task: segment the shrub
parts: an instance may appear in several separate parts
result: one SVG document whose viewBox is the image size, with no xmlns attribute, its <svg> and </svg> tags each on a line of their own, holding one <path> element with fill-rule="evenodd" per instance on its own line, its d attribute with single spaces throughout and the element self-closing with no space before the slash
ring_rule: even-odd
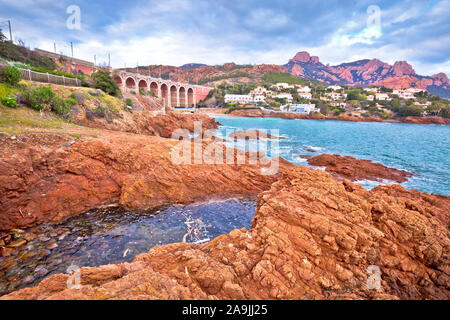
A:
<svg viewBox="0 0 450 320">
<path fill-rule="evenodd" d="M 52 99 L 51 104 L 51 109 L 56 113 L 64 117 L 67 117 L 73 104 L 71 100 L 72 99 L 65 99 L 61 97 L 57 96 L 56 96 Z"/>
<path fill-rule="evenodd" d="M 2 71 L 3 77 L 3 81 L 13 86 L 17 85 L 21 79 L 21 74 L 19 70 L 15 67 L 4 67 Z"/>
<path fill-rule="evenodd" d="M 12 108 L 18 108 L 17 97 L 13 95 L 10 95 L 2 98 L 1 99 L 1 103 L 6 106 Z"/>
<path fill-rule="evenodd" d="M 115 96 L 121 91 L 116 83 L 107 72 L 102 71 L 98 71 L 92 75 L 92 79 L 94 82 L 94 87 L 100 89 L 109 94 Z"/>
<path fill-rule="evenodd" d="M 50 104 L 55 96 L 55 94 L 50 87 L 44 86 L 35 87 L 24 90 L 23 95 L 26 101 L 30 107 L 36 110 L 41 111 L 48 109 L 50 106 Z"/>
<path fill-rule="evenodd" d="M 139 88 L 139 94 L 143 96 L 146 95 L 146 90 L 143 88 Z"/>
<path fill-rule="evenodd" d="M 132 106 L 133 105 L 133 101 L 129 98 L 128 97 L 125 101 L 126 105 L 128 106 Z"/>
</svg>

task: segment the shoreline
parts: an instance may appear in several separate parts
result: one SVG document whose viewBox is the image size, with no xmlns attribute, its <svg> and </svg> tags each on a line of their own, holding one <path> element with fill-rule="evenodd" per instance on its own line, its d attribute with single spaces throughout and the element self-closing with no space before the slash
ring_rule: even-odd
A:
<svg viewBox="0 0 450 320">
<path fill-rule="evenodd" d="M 286 119 L 284 120 L 321 120 L 323 121 L 328 120 L 352 122 L 364 122 L 397 123 L 427 125 L 450 125 L 450 119 L 439 117 L 409 117 L 397 119 L 382 119 L 374 117 L 365 118 L 361 117 L 345 116 L 325 116 L 321 115 L 317 116 L 303 115 L 292 113 L 266 113 L 262 112 L 258 113 L 252 112 L 255 110 L 238 110 L 229 114 L 217 112 L 198 112 L 212 117 L 236 117 L 259 118 Z"/>
</svg>

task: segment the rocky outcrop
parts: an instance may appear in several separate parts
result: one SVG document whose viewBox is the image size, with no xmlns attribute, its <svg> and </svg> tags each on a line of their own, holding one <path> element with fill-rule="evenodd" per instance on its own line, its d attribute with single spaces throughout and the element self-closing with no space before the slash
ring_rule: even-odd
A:
<svg viewBox="0 0 450 320">
<path fill-rule="evenodd" d="M 141 110 L 141 112 L 131 112 L 121 111 L 115 114 L 102 110 L 101 112 L 92 110 L 88 108 L 79 106 L 72 107 L 72 115 L 75 120 L 75 123 L 87 127 L 104 129 L 159 136 L 170 138 L 174 130 L 179 129 L 186 129 L 193 133 L 194 129 L 194 121 L 201 121 L 203 130 L 218 128 L 218 123 L 212 118 L 202 114 L 187 114 L 169 111 L 165 115 L 158 111 L 156 115 L 148 110 Z M 148 97 L 141 97 L 138 99 L 153 99 Z"/>
<path fill-rule="evenodd" d="M 200 147 L 204 160 L 203 164 L 179 164 L 173 161 L 172 152 L 179 141 L 144 135 L 137 135 L 111 131 L 104 131 L 100 137 L 83 137 L 76 140 L 72 137 L 64 134 L 36 133 L 23 134 L 15 136 L 0 136 L 0 207 L 0 231 L 18 227 L 28 227 L 45 222 L 55 222 L 97 206 L 114 203 L 130 208 L 145 208 L 172 203 L 185 203 L 213 197 L 223 197 L 235 195 L 254 195 L 268 188 L 278 175 L 262 175 L 262 164 L 250 164 L 248 153 L 243 156 L 247 164 L 206 164 L 214 162 L 214 158 L 205 163 L 215 151 L 224 148 L 222 144 L 215 149 L 206 142 Z M 280 170 L 290 164 L 284 161 L 280 161 Z M 194 163 L 195 150 L 191 150 L 192 157 L 190 163 Z M 193 149 L 189 141 L 189 149 Z"/>
<path fill-rule="evenodd" d="M 193 114 L 188 114 L 173 112 L 169 112 L 164 115 L 158 115 L 154 117 L 147 118 L 144 123 L 142 123 L 144 130 L 153 135 L 169 138 L 171 137 L 173 132 L 178 129 L 185 129 L 194 134 L 194 125 L 196 121 L 201 124 L 202 132 L 212 129 L 217 129 L 219 125 L 214 119 L 206 115 L 197 113 Z"/>
<path fill-rule="evenodd" d="M 325 167 L 325 170 L 331 173 L 336 177 L 348 179 L 352 181 L 367 180 L 377 181 L 388 180 L 394 181 L 400 183 L 407 181 L 407 179 L 413 175 L 406 171 L 387 167 L 379 163 L 375 163 L 369 160 L 363 160 L 354 158 L 350 156 L 345 156 L 325 154 L 321 154 L 312 158 L 308 159 L 308 163 L 313 166 Z"/>
<path fill-rule="evenodd" d="M 281 179 L 273 184 L 269 190 L 260 194 L 251 230 L 241 229 L 219 237 L 204 245 L 177 244 L 155 247 L 145 254 L 141 254 L 131 263 L 81 269 L 81 289 L 67 289 L 68 274 L 50 276 L 34 288 L 26 288 L 2 297 L 0 299 L 444 299 L 450 299 L 450 240 L 448 211 L 450 199 L 406 190 L 399 185 L 379 187 L 369 191 L 347 180 L 339 182 L 328 173 L 303 167 L 296 167 L 285 171 Z"/>
</svg>

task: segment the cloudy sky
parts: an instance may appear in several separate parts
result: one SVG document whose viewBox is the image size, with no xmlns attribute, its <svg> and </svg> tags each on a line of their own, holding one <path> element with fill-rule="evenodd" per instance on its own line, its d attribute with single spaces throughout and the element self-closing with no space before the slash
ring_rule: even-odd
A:
<svg viewBox="0 0 450 320">
<path fill-rule="evenodd" d="M 382 1 L 348 0 L 256 0 L 131 0 L 123 1 L 103 0 L 99 1 L 77 0 L 62 1 L 46 0 L 0 0 L 0 24 L 5 34 L 9 33 L 4 21 L 11 20 L 14 41 L 21 39 L 29 46 L 54 51 L 54 42 L 58 52 L 70 55 L 70 41 L 74 43 L 74 56 L 92 61 L 97 57 L 97 63 L 107 61 L 107 54 L 111 53 L 111 64 L 116 67 L 156 64 L 180 65 L 192 62 L 211 64 L 221 64 L 232 61 L 241 64 L 284 64 L 299 51 L 306 51 L 318 56 L 323 63 L 337 64 L 365 58 L 378 58 L 389 63 L 399 60 L 408 60 L 419 74 L 428 75 L 443 71 L 450 76 L 450 0 L 386 0 Z M 72 4 L 80 7 L 80 29 L 74 28 L 77 20 L 73 20 L 73 11 L 66 12 Z"/>
</svg>

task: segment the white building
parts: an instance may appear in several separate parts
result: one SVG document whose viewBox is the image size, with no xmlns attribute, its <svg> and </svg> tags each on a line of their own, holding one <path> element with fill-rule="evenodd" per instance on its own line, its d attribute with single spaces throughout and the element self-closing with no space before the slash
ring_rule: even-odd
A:
<svg viewBox="0 0 450 320">
<path fill-rule="evenodd" d="M 265 103 L 265 99 L 264 95 L 260 94 L 254 95 L 244 95 L 230 94 L 226 94 L 224 98 L 224 102 L 227 103 L 237 103 L 248 104 L 261 102 Z"/>
<path fill-rule="evenodd" d="M 281 89 L 287 89 L 294 88 L 294 86 L 287 83 L 278 83 L 274 85 L 276 86 L 275 87 L 280 90 Z"/>
<path fill-rule="evenodd" d="M 312 98 L 312 94 L 310 93 L 298 93 L 299 97 L 306 99 L 307 99 L 311 100 Z"/>
<path fill-rule="evenodd" d="M 280 93 L 278 94 L 273 96 L 273 98 L 285 99 L 289 102 L 293 101 L 293 97 L 292 94 L 288 93 Z"/>
<path fill-rule="evenodd" d="M 399 90 L 394 90 L 393 93 L 394 94 L 399 96 L 399 98 L 406 99 L 413 99 L 415 98 L 414 93 L 415 93 L 417 89 L 409 88 L 411 89 Z"/>
<path fill-rule="evenodd" d="M 312 112 L 316 112 L 315 104 L 288 104 L 280 107 L 280 110 L 283 112 L 290 112 L 304 114 L 309 114 Z"/>
<path fill-rule="evenodd" d="M 228 94 L 226 94 L 224 98 L 225 103 L 252 103 L 253 101 L 253 97 L 249 95 Z"/>
<path fill-rule="evenodd" d="M 328 86 L 328 90 L 329 89 L 333 91 L 341 90 L 342 88 L 341 86 L 337 85 L 331 85 L 333 86 Z"/>
<path fill-rule="evenodd" d="M 384 93 L 376 93 L 376 99 L 379 101 L 388 101 L 392 100 L 389 96 L 388 94 Z"/>
<path fill-rule="evenodd" d="M 372 95 L 368 95 L 367 98 L 368 101 L 374 101 L 375 97 Z"/>
<path fill-rule="evenodd" d="M 326 93 L 326 96 L 330 98 L 331 100 L 336 101 L 341 99 L 345 99 L 347 98 L 347 94 L 344 93 L 344 94 L 339 93 L 335 92 L 329 92 L 331 93 Z"/>
<path fill-rule="evenodd" d="M 253 99 L 253 103 L 257 103 L 261 102 L 264 103 L 265 101 L 265 96 L 262 94 L 255 94 L 257 95 L 252 95 Z"/>
<path fill-rule="evenodd" d="M 297 91 L 299 93 L 309 93 L 311 92 L 311 88 L 308 86 L 298 86 Z"/>
</svg>

